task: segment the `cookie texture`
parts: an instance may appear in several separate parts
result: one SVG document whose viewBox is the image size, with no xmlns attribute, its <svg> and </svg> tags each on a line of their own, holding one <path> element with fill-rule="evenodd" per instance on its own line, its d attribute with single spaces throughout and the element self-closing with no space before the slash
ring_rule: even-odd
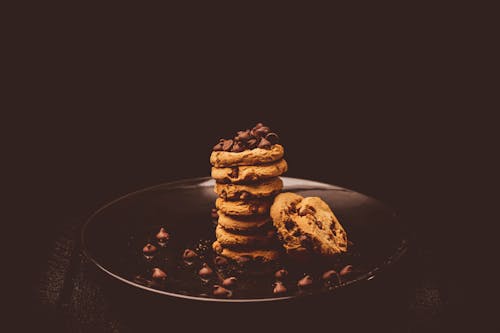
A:
<svg viewBox="0 0 500 333">
<path fill-rule="evenodd" d="M 212 246 L 213 250 L 218 254 L 233 260 L 239 261 L 242 259 L 246 259 L 254 261 L 263 262 L 263 263 L 277 260 L 281 254 L 279 250 L 275 249 L 256 249 L 249 251 L 238 251 L 223 247 L 218 241 L 215 241 Z"/>
<path fill-rule="evenodd" d="M 286 172 L 288 167 L 286 162 L 283 158 L 280 160 L 269 164 L 242 166 L 238 166 L 223 168 L 212 167 L 211 175 L 217 182 L 228 183 L 237 183 L 254 182 L 279 176 Z"/>
<path fill-rule="evenodd" d="M 270 210 L 270 214 L 278 233 L 278 237 L 281 241 L 284 248 L 290 254 L 319 254 L 325 256 L 333 256 L 347 251 L 347 234 L 330 208 L 325 202 L 318 197 L 304 197 L 290 192 L 279 194 L 275 199 Z"/>
<path fill-rule="evenodd" d="M 280 192 L 283 187 L 283 183 L 281 179 L 277 177 L 268 179 L 258 183 L 248 184 L 217 183 L 214 188 L 214 190 L 218 196 L 226 200 L 241 200 L 254 199 L 273 196 Z"/>
<path fill-rule="evenodd" d="M 268 149 L 260 148 L 256 148 L 239 152 L 223 151 L 212 151 L 210 158 L 210 162 L 213 166 L 221 168 L 224 167 L 250 165 L 256 165 L 270 163 L 281 159 L 284 155 L 284 147 L 278 144 L 274 144 Z"/>
<path fill-rule="evenodd" d="M 218 225 L 222 226 L 226 230 L 238 232 L 242 233 L 257 232 L 262 229 L 267 227 L 272 224 L 271 219 L 268 215 L 255 215 L 244 217 L 236 217 L 223 214 L 219 212 Z"/>
<path fill-rule="evenodd" d="M 239 216 L 260 215 L 269 213 L 269 210 L 272 203 L 270 200 L 262 200 L 234 201 L 226 201 L 221 198 L 216 198 L 216 208 L 221 212 L 226 215 Z"/>
<path fill-rule="evenodd" d="M 244 249 L 265 248 L 270 246 L 273 242 L 275 234 L 274 230 L 268 230 L 264 233 L 258 233 L 250 235 L 245 235 L 232 233 L 226 230 L 222 227 L 219 224 L 216 229 L 216 237 L 218 242 L 224 247 L 231 249 Z"/>
</svg>

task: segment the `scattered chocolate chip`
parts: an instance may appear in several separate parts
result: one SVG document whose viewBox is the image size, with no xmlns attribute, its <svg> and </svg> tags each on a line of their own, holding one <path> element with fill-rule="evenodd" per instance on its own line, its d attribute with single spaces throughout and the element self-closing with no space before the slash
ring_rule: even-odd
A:
<svg viewBox="0 0 500 333">
<path fill-rule="evenodd" d="M 245 131 L 240 131 L 238 132 L 236 138 L 235 136 L 235 140 L 240 141 L 248 141 L 252 137 L 250 129 Z"/>
<path fill-rule="evenodd" d="M 208 278 L 212 276 L 213 272 L 213 271 L 208 265 L 204 263 L 202 268 L 199 270 L 198 275 L 202 277 L 203 278 Z"/>
<path fill-rule="evenodd" d="M 273 294 L 285 294 L 287 291 L 287 289 L 281 281 L 276 281 L 274 285 Z"/>
<path fill-rule="evenodd" d="M 220 256 L 217 256 L 214 261 L 217 266 L 226 266 L 228 264 L 228 260 L 224 257 Z"/>
<path fill-rule="evenodd" d="M 313 283 L 313 279 L 308 274 L 298 281 L 297 286 L 300 288 L 306 288 L 311 287 Z"/>
<path fill-rule="evenodd" d="M 258 136 L 260 136 L 264 138 L 270 131 L 270 128 L 266 126 L 262 126 L 258 128 L 256 128 L 254 129 L 254 133 Z"/>
<path fill-rule="evenodd" d="M 182 257 L 183 257 L 184 260 L 190 261 L 198 257 L 198 254 L 194 251 L 190 249 L 186 249 L 183 253 Z"/>
<path fill-rule="evenodd" d="M 157 232 L 156 237 L 158 241 L 158 242 L 163 243 L 167 243 L 170 238 L 170 236 L 168 232 L 162 227 L 158 233 Z"/>
<path fill-rule="evenodd" d="M 250 149 L 256 148 L 258 144 L 260 141 L 258 139 L 254 138 L 247 140 L 247 147 Z"/>
<path fill-rule="evenodd" d="M 149 243 L 145 245 L 143 249 L 143 253 L 146 255 L 150 255 L 154 254 L 157 250 L 157 248 L 153 245 Z"/>
<path fill-rule="evenodd" d="M 233 140 L 229 139 L 228 140 L 224 140 L 222 145 L 222 149 L 225 151 L 230 151 L 231 149 L 233 144 Z"/>
<path fill-rule="evenodd" d="M 167 278 L 167 274 L 162 270 L 159 268 L 153 268 L 152 273 L 152 278 L 156 280 L 165 280 Z"/>
<path fill-rule="evenodd" d="M 259 123 L 261 122 L 257 123 L 254 127 L 254 129 L 256 129 L 260 128 L 264 126 L 263 123 Z"/>
<path fill-rule="evenodd" d="M 317 225 L 319 229 L 323 229 L 323 223 L 321 221 L 317 220 L 315 220 L 315 224 Z"/>
<path fill-rule="evenodd" d="M 218 214 L 218 209 L 216 208 L 212 208 L 211 211 L 211 217 L 214 219 L 218 219 L 219 215 Z"/>
<path fill-rule="evenodd" d="M 265 137 L 265 139 L 269 141 L 271 144 L 275 144 L 278 143 L 279 139 L 278 135 L 275 133 L 268 133 Z"/>
<path fill-rule="evenodd" d="M 340 270 L 339 275 L 342 277 L 344 277 L 352 273 L 353 269 L 353 266 L 351 265 L 346 265 L 345 267 Z"/>
<path fill-rule="evenodd" d="M 301 216 L 310 215 L 314 214 L 316 212 L 314 208 L 310 206 L 302 206 L 299 210 L 298 214 Z"/>
<path fill-rule="evenodd" d="M 267 149 L 271 147 L 271 143 L 267 140 L 268 139 L 262 138 L 259 143 L 257 147 L 260 148 L 262 148 Z"/>
<path fill-rule="evenodd" d="M 275 278 L 279 280 L 281 280 L 287 277 L 288 275 L 288 271 L 284 269 L 281 269 L 275 272 Z"/>
<path fill-rule="evenodd" d="M 223 280 L 222 285 L 227 288 L 231 288 L 235 286 L 237 282 L 237 278 L 235 277 L 230 277 Z"/>
<path fill-rule="evenodd" d="M 292 221 L 289 220 L 285 221 L 285 228 L 289 231 L 290 231 L 295 227 L 295 223 Z"/>
<path fill-rule="evenodd" d="M 231 172 L 228 176 L 232 178 L 237 178 L 239 173 L 239 171 L 238 167 L 233 167 L 231 168 Z"/>
<path fill-rule="evenodd" d="M 214 288 L 212 293 L 213 293 L 214 296 L 220 298 L 229 298 L 232 296 L 232 292 L 229 290 L 223 287 L 218 285 L 214 285 L 213 288 Z"/>
<path fill-rule="evenodd" d="M 334 270 L 330 270 L 323 273 L 322 278 L 325 282 L 329 281 L 330 282 L 338 282 L 338 276 L 336 271 Z"/>
</svg>

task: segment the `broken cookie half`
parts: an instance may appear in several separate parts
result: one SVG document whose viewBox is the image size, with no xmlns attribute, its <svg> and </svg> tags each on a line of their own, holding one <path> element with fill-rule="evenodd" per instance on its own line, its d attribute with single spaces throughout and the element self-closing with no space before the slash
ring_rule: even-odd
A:
<svg viewBox="0 0 500 333">
<path fill-rule="evenodd" d="M 279 194 L 275 199 L 271 207 L 270 212 L 274 225 L 277 229 L 278 237 L 281 241 L 287 253 L 291 255 L 318 254 L 325 256 L 333 256 L 347 251 L 347 234 L 330 208 L 325 202 L 318 197 L 304 197 L 290 192 Z"/>
</svg>

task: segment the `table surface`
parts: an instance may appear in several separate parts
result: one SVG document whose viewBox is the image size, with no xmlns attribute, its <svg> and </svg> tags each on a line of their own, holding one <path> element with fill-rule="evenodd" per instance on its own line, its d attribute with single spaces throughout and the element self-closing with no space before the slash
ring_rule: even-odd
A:
<svg viewBox="0 0 500 333">
<path fill-rule="evenodd" d="M 38 309 L 44 324 L 53 331 L 76 332 L 126 332 L 133 331 L 123 314 L 116 311 L 111 304 L 109 294 L 103 293 L 103 287 L 95 275 L 95 268 L 81 252 L 79 241 L 80 222 L 76 220 L 60 228 L 48 254 L 48 258 L 42 270 L 35 290 Z M 417 259 L 418 271 L 423 273 L 418 277 L 414 290 L 408 300 L 406 310 L 408 315 L 403 327 L 399 327 L 393 331 L 412 332 L 428 332 L 441 331 L 446 320 L 446 309 L 448 301 L 441 280 L 440 274 L 433 259 L 433 252 L 424 248 L 417 250 Z"/>
</svg>

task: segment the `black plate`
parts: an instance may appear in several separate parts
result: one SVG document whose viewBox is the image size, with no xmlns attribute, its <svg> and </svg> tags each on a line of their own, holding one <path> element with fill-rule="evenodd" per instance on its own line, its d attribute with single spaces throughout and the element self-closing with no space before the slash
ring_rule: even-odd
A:
<svg viewBox="0 0 500 333">
<path fill-rule="evenodd" d="M 132 286 L 154 294 L 197 301 L 236 302 L 261 302 L 285 300 L 296 296 L 235 299 L 218 299 L 181 294 L 148 287 L 133 281 L 133 277 L 143 269 L 141 260 L 135 260 L 143 244 L 136 240 L 153 230 L 158 230 L 160 226 L 166 226 L 181 249 L 201 238 L 213 237 L 213 225 L 210 219 L 210 212 L 216 197 L 213 189 L 214 181 L 208 178 L 197 178 L 163 184 L 134 192 L 117 199 L 101 208 L 92 215 L 85 224 L 82 231 L 82 241 L 84 252 L 97 267 L 111 277 Z M 290 191 L 306 196 L 319 196 L 331 206 L 360 253 L 359 266 L 363 268 L 355 278 L 328 292 L 332 294 L 348 286 L 372 279 L 393 265 L 406 253 L 408 244 L 404 227 L 393 210 L 379 201 L 359 193 L 336 186 L 307 180 L 283 177 L 285 191 Z"/>
</svg>

